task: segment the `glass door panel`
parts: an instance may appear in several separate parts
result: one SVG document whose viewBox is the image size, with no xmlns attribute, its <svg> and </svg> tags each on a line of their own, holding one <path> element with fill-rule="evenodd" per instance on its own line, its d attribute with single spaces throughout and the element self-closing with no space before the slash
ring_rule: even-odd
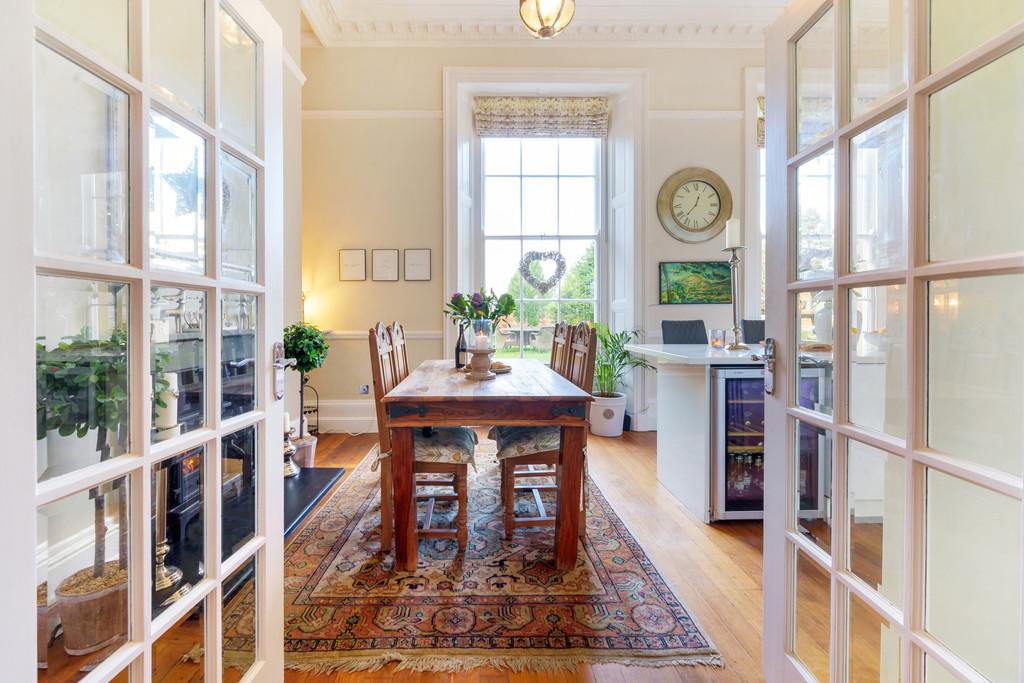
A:
<svg viewBox="0 0 1024 683">
<path fill-rule="evenodd" d="M 853 288 L 849 294 L 850 325 L 847 374 L 849 391 L 848 410 L 850 423 L 899 438 L 906 437 L 906 298 L 904 285 L 891 285 L 883 287 Z"/>
<path fill-rule="evenodd" d="M 151 46 L 151 63 L 158 92 L 166 99 L 195 112 L 200 119 L 204 118 L 206 110 L 206 0 L 150 0 L 149 6 Z"/>
<path fill-rule="evenodd" d="M 798 171 L 797 190 L 797 241 L 799 245 L 796 265 L 798 279 L 813 279 L 831 276 L 834 267 L 835 191 L 834 175 L 835 157 L 833 150 L 828 151 L 801 165 Z"/>
<path fill-rule="evenodd" d="M 797 150 L 803 150 L 834 131 L 835 110 L 834 67 L 833 55 L 835 36 L 834 10 L 830 7 L 796 43 L 797 114 Z"/>
<path fill-rule="evenodd" d="M 237 416 L 256 409 L 256 360 L 255 356 L 257 341 L 257 297 L 250 295 L 227 293 L 223 296 L 222 317 L 222 356 L 221 379 L 222 383 L 221 414 L 223 419 Z"/>
<path fill-rule="evenodd" d="M 74 38 L 123 69 L 128 69 L 129 49 L 128 31 L 129 27 L 129 0 L 92 0 L 88 3 L 63 0 L 35 0 L 35 11 L 40 17 L 67 32 Z"/>
<path fill-rule="evenodd" d="M 149 145 L 150 176 L 151 180 L 149 205 L 150 259 L 153 268 L 201 274 L 205 272 L 206 195 L 206 142 L 201 136 L 165 115 L 154 111 L 150 116 Z"/>
<path fill-rule="evenodd" d="M 156 443 L 171 439 L 204 426 L 206 395 L 206 294 L 201 291 L 160 285 L 152 287 L 150 320 L 151 330 L 151 379 L 153 390 L 152 441 Z"/>
<path fill-rule="evenodd" d="M 853 118 L 869 110 L 872 106 L 904 88 L 907 82 L 907 48 L 906 39 L 908 3 L 903 0 L 849 0 L 849 26 L 850 113 Z"/>
<path fill-rule="evenodd" d="M 831 619 L 830 574 L 800 550 L 795 550 L 795 594 L 792 653 L 818 681 L 829 681 L 831 651 L 829 633 Z"/>
<path fill-rule="evenodd" d="M 256 151 L 258 122 L 257 115 L 257 50 L 255 41 L 230 12 L 221 7 L 220 14 L 220 44 L 221 128 L 250 151 Z"/>
<path fill-rule="evenodd" d="M 1024 19 L 1024 5 L 1017 0 L 932 0 L 929 4 L 929 15 L 930 23 L 929 40 L 932 71 L 937 71 L 956 59 Z"/>
<path fill-rule="evenodd" d="M 202 446 L 171 457 L 153 466 L 152 486 L 154 500 L 152 545 L 154 550 L 152 612 L 154 617 L 189 594 L 206 575 L 204 507 L 204 490 L 206 453 Z"/>
<path fill-rule="evenodd" d="M 257 281 L 257 239 L 258 233 L 257 210 L 257 169 L 230 154 L 221 152 L 222 189 L 221 194 L 221 266 L 223 277 L 251 282 Z"/>
<path fill-rule="evenodd" d="M 906 113 L 902 112 L 851 139 L 850 204 L 850 271 L 855 272 L 904 267 L 906 259 L 908 141 L 906 133 Z"/>
<path fill-rule="evenodd" d="M 849 570 L 867 585 L 901 609 L 903 603 L 904 581 L 905 484 L 907 478 L 903 458 L 853 440 L 847 442 L 847 471 L 846 476 L 848 515 L 849 521 L 846 556 Z"/>
<path fill-rule="evenodd" d="M 902 648 L 900 630 L 889 623 L 857 596 L 851 593 L 849 597 L 848 609 L 847 682 L 852 683 L 899 683 L 902 679 L 902 670 L 901 666 Z"/>
</svg>

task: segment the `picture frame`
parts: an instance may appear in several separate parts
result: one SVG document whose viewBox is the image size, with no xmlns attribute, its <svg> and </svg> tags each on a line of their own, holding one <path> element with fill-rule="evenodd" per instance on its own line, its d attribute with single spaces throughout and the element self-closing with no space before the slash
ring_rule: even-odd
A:
<svg viewBox="0 0 1024 683">
<path fill-rule="evenodd" d="M 399 249 L 373 249 L 371 257 L 372 261 L 372 281 L 399 281 Z"/>
<path fill-rule="evenodd" d="M 659 262 L 659 305 L 707 305 L 732 303 L 732 273 L 729 263 L 725 261 Z"/>
<path fill-rule="evenodd" d="M 339 281 L 366 281 L 366 249 L 339 249 Z"/>
<path fill-rule="evenodd" d="M 407 281 L 430 281 L 432 277 L 431 263 L 432 259 L 432 251 L 428 248 L 423 248 L 419 249 L 405 249 L 403 253 L 404 259 L 404 279 Z"/>
</svg>

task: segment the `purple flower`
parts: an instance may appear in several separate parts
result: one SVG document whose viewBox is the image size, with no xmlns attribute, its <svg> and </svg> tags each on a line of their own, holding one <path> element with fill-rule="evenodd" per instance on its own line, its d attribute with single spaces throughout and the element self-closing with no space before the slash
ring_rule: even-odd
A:
<svg viewBox="0 0 1024 683">
<path fill-rule="evenodd" d="M 454 305 L 458 305 L 462 298 L 462 294 L 456 290 L 451 296 L 451 303 Z"/>
<path fill-rule="evenodd" d="M 471 305 L 475 308 L 481 308 L 484 302 L 483 296 L 479 291 L 473 294 L 471 301 Z"/>
</svg>

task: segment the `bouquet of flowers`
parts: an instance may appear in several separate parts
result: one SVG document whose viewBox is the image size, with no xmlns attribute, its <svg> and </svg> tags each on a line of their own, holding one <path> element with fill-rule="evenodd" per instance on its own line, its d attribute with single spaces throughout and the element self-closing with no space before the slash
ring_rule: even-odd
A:
<svg viewBox="0 0 1024 683">
<path fill-rule="evenodd" d="M 469 325 L 472 321 L 487 320 L 495 324 L 514 314 L 516 310 L 516 301 L 510 294 L 495 295 L 492 289 L 488 292 L 482 289 L 470 295 L 457 292 L 453 293 L 443 311 L 445 315 L 451 318 L 457 325 Z"/>
</svg>

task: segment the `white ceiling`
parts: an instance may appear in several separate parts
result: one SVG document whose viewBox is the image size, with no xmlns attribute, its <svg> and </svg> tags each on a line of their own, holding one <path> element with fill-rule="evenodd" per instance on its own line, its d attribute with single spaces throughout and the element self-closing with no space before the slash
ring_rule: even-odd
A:
<svg viewBox="0 0 1024 683">
<path fill-rule="evenodd" d="M 302 0 L 302 9 L 311 29 L 306 44 L 334 47 L 365 45 L 519 44 L 534 41 L 519 23 L 518 0 Z M 763 31 L 781 12 L 787 0 L 577 0 L 574 21 L 563 34 L 548 42 L 554 45 L 661 45 L 707 47 L 736 46 L 761 46 Z"/>
</svg>

